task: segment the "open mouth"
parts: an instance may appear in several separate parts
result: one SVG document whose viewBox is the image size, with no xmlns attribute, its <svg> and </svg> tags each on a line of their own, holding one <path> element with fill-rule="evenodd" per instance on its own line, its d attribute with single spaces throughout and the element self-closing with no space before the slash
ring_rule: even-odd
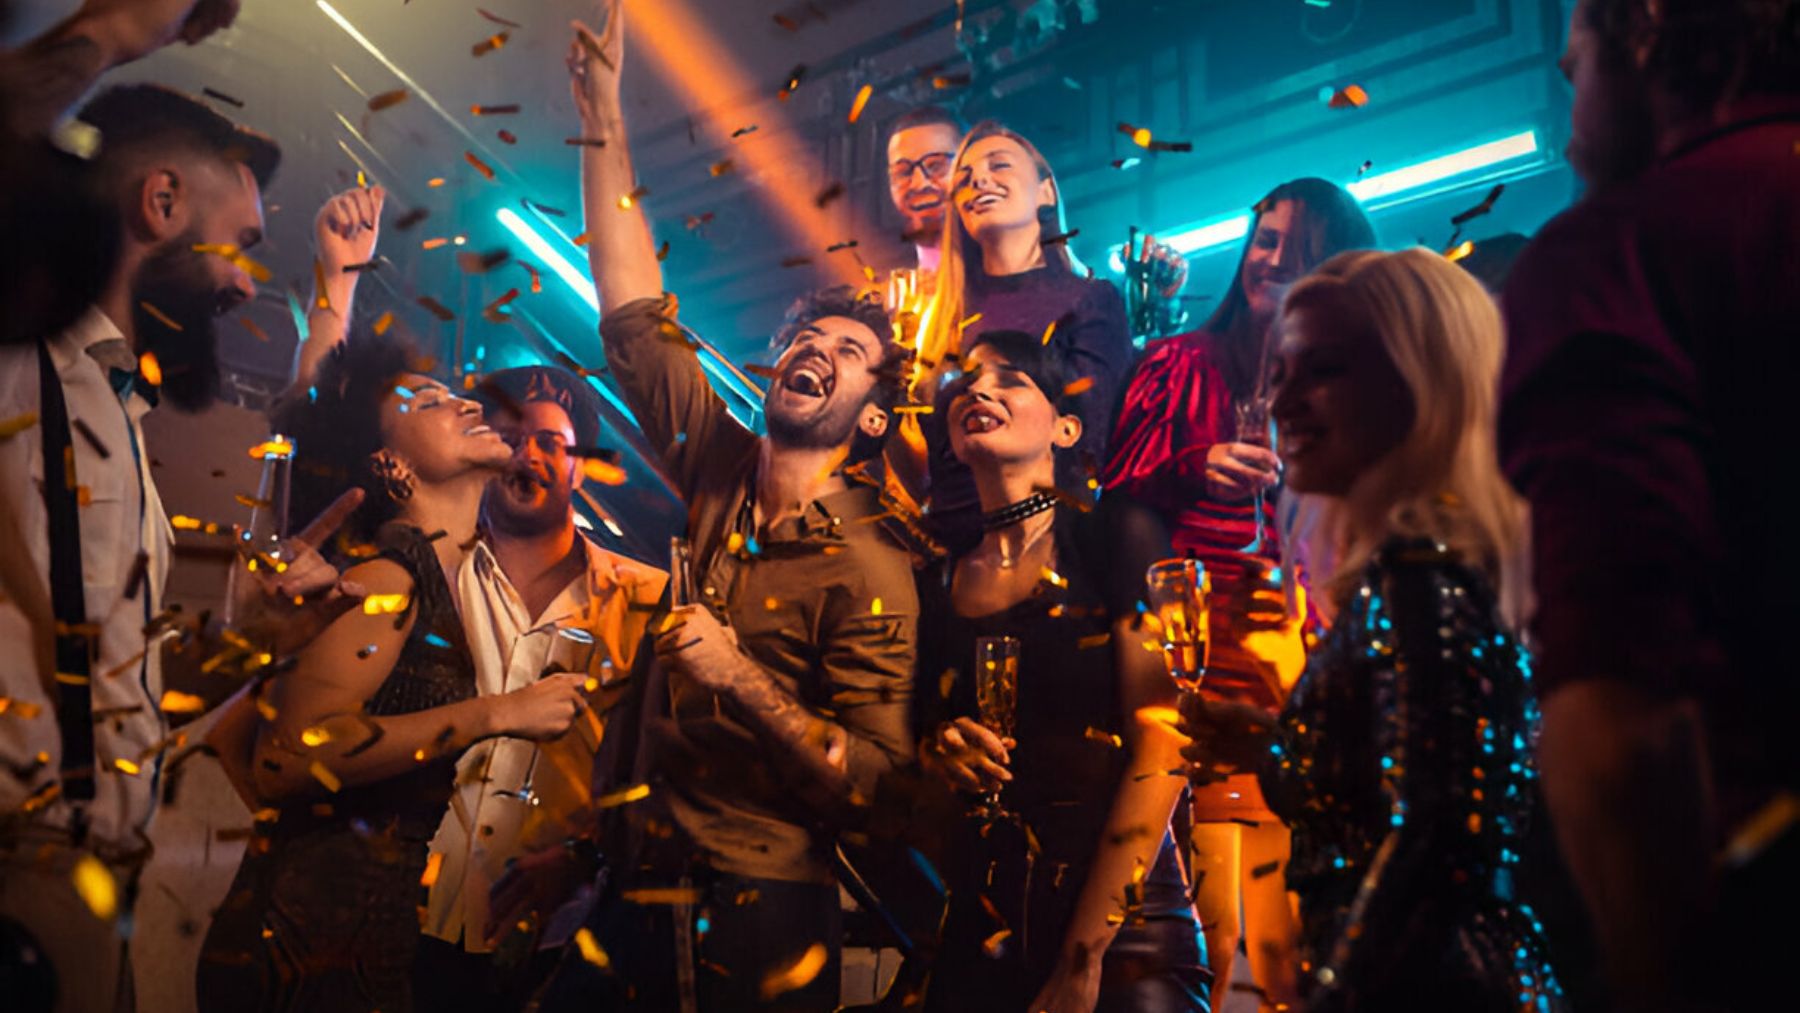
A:
<svg viewBox="0 0 1800 1013">
<path fill-rule="evenodd" d="M 464 436 L 470 437 L 493 434 L 492 428 L 485 424 L 480 424 L 466 428 L 463 432 Z"/>
<path fill-rule="evenodd" d="M 835 375 L 828 362 L 821 356 L 812 355 L 801 358 L 782 375 L 782 384 L 786 390 L 810 398 L 824 398 L 830 395 L 835 386 Z"/>
<path fill-rule="evenodd" d="M 969 408 L 961 415 L 960 422 L 963 432 L 968 435 L 977 435 L 991 432 L 1006 424 L 1004 419 L 995 411 L 983 404 L 978 404 Z"/>
<path fill-rule="evenodd" d="M 1285 460 L 1303 456 L 1323 440 L 1324 434 L 1321 430 L 1309 428 L 1290 429 L 1283 427 L 1278 434 L 1279 456 Z"/>
<path fill-rule="evenodd" d="M 521 499 L 532 499 L 540 489 L 548 485 L 536 474 L 527 467 L 515 467 L 507 470 L 500 480 L 507 490 L 515 497 Z"/>
<path fill-rule="evenodd" d="M 995 193 L 986 193 L 964 203 L 963 209 L 972 213 L 979 213 L 984 212 L 1001 203 L 1004 199 L 1003 195 Z"/>
</svg>

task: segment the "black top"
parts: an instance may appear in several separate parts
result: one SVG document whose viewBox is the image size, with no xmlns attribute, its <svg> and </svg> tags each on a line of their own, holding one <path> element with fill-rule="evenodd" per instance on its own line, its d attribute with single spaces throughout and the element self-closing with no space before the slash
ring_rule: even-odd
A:
<svg viewBox="0 0 1800 1013">
<path fill-rule="evenodd" d="M 273 824 L 262 821 L 205 941 L 198 974 L 201 1010 L 297 1009 L 362 1013 L 374 1008 L 402 1013 L 411 1008 L 409 976 L 419 934 L 417 910 L 424 900 L 420 881 L 427 862 L 427 846 L 442 819 L 453 790 L 457 755 L 444 753 L 396 776 L 323 795 L 297 796 L 283 802 Z M 415 527 L 393 523 L 382 530 L 382 557 L 403 566 L 414 582 L 408 608 L 417 615 L 389 675 L 365 704 L 365 713 L 378 716 L 414 713 L 476 696 L 474 668 L 450 589 L 429 539 Z"/>
<path fill-rule="evenodd" d="M 1294 831 L 1288 882 L 1301 896 L 1305 948 L 1312 967 L 1337 983 L 1325 1008 L 1503 1010 L 1555 1008 L 1560 998 L 1536 918 L 1514 898 L 1514 881 L 1536 787 L 1532 759 L 1538 717 L 1527 654 L 1502 624 L 1486 579 L 1431 542 L 1394 539 L 1376 555 L 1290 696 L 1260 782 L 1270 806 Z"/>
<path fill-rule="evenodd" d="M 975 819 L 967 822 L 945 865 L 952 908 L 936 980 L 955 981 L 962 1000 L 978 975 L 985 997 L 1015 995 L 1018 1009 L 1037 992 L 1054 963 L 1129 758 L 1111 737 L 1124 735 L 1128 726 L 1109 633 L 1114 617 L 1135 613 L 1149 564 L 1171 555 L 1168 538 L 1157 515 L 1123 497 L 1109 496 L 1088 514 L 1065 505 L 1056 510 L 1054 568 L 1067 587 L 1041 580 L 1036 594 L 1005 610 L 977 618 L 956 615 L 948 588 L 954 560 L 922 578 L 918 699 L 922 731 L 949 717 L 977 715 L 972 669 L 976 637 L 1007 635 L 1022 641 L 1011 781 L 1003 790 L 1001 803 L 1031 829 L 1037 848 L 1016 828 L 1001 822 L 982 834 Z M 1165 830 L 1158 860 L 1146 883 L 1142 916 L 1162 918 L 1189 908 L 1173 838 Z M 980 943 L 1004 926 L 1013 932 L 999 960 L 980 954 Z M 996 923 L 979 902 L 985 896 L 1006 923 Z"/>
<path fill-rule="evenodd" d="M 1076 400 L 1084 435 L 1073 450 L 1098 468 L 1108 442 L 1116 394 L 1135 357 L 1122 298 L 1112 284 L 1072 273 L 1057 266 L 1046 266 L 1014 275 L 992 276 L 976 271 L 968 280 L 965 314 L 981 316 L 962 333 L 962 349 L 966 352 L 984 332 L 1004 330 L 1040 335 L 1055 322 L 1054 339 L 1065 349 L 1075 377 L 1091 377 L 1094 385 Z M 979 505 L 970 471 L 951 453 L 946 420 L 939 412 L 922 418 L 928 449 L 931 519 L 943 542 L 953 549 L 964 549 L 979 539 Z"/>
</svg>

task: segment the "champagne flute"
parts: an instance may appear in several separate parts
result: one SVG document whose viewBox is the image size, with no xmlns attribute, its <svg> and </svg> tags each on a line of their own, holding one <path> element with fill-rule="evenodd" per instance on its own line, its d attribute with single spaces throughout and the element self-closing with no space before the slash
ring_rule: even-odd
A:
<svg viewBox="0 0 1800 1013">
<path fill-rule="evenodd" d="M 699 596 L 695 593 L 691 542 L 686 537 L 674 536 L 670 538 L 670 607 L 677 608 L 699 603 Z"/>
<path fill-rule="evenodd" d="M 1191 559 L 1168 559 L 1153 564 L 1146 573 L 1147 602 L 1158 620 L 1165 657 L 1171 676 L 1184 693 L 1198 691 L 1206 670 L 1210 643 L 1207 601 L 1210 586 L 1207 571 L 1199 561 Z"/>
<path fill-rule="evenodd" d="M 282 563 L 281 540 L 287 533 L 290 480 L 295 445 L 291 437 L 271 433 L 258 449 L 261 454 L 262 468 L 248 524 L 240 533 L 235 547 L 237 556 L 228 572 L 223 620 L 228 627 L 239 621 L 237 600 L 250 569 Z"/>
<path fill-rule="evenodd" d="M 1012 636 L 978 637 L 975 644 L 975 668 L 978 721 L 1002 740 L 1014 737 L 1017 702 L 1017 687 L 1021 642 Z M 1000 788 L 995 788 L 984 793 L 975 813 L 989 821 L 1010 816 L 1000 803 Z"/>
<path fill-rule="evenodd" d="M 1236 442 L 1272 449 L 1276 446 L 1271 417 L 1272 400 L 1260 388 L 1256 394 L 1234 405 Z M 1252 541 L 1241 550 L 1247 553 L 1260 553 L 1263 548 L 1263 533 L 1265 492 L 1260 486 L 1253 494 L 1254 535 Z"/>
<path fill-rule="evenodd" d="M 585 674 L 589 672 L 596 645 L 593 636 L 587 631 L 578 627 L 564 626 L 556 630 L 540 679 L 561 672 Z M 541 744 L 535 742 L 522 784 L 517 790 L 496 792 L 497 796 L 510 798 L 533 807 L 541 805 L 541 798 L 534 789 L 535 768 L 541 753 Z"/>
</svg>

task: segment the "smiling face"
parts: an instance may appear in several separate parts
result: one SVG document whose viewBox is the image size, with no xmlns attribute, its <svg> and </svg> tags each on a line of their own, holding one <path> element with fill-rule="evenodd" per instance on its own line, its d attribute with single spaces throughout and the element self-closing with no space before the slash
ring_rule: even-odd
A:
<svg viewBox="0 0 1800 1013">
<path fill-rule="evenodd" d="M 1041 172 L 1028 151 L 1017 141 L 1005 135 L 983 137 L 968 145 L 954 171 L 952 198 L 964 230 L 979 242 L 987 235 L 1006 230 L 1039 228 L 1038 207 L 1056 204 L 1057 196 L 1053 181 Z"/>
<path fill-rule="evenodd" d="M 1083 430 L 1079 416 L 1059 414 L 1051 400 L 1029 375 L 992 346 L 978 345 L 966 359 L 969 371 L 947 408 L 952 452 L 974 470 L 1039 463 L 1052 467 L 1055 451 L 1075 446 Z"/>
<path fill-rule="evenodd" d="M 1259 215 L 1244 261 L 1240 278 L 1246 301 L 1257 320 L 1269 320 L 1275 313 L 1286 290 L 1305 273 L 1304 256 L 1305 237 L 1297 233 L 1302 212 L 1297 201 L 1283 199 L 1273 203 Z"/>
<path fill-rule="evenodd" d="M 887 414 L 871 402 L 883 356 L 882 342 L 867 325 L 845 316 L 824 316 L 807 324 L 798 331 L 773 368 L 774 376 L 764 402 L 769 438 L 778 445 L 800 448 L 834 447 L 849 444 L 859 430 L 873 437 L 884 433 Z"/>
<path fill-rule="evenodd" d="M 428 485 L 446 483 L 472 472 L 505 468 L 512 453 L 500 436 L 483 421 L 481 408 L 476 402 L 453 395 L 445 385 L 423 374 L 402 374 L 396 381 L 397 389 L 386 397 L 381 410 L 382 446 L 408 463 L 419 482 Z"/>
<path fill-rule="evenodd" d="M 934 245 L 940 237 L 947 206 L 950 171 L 962 135 L 952 126 L 944 123 L 931 123 L 899 130 L 890 137 L 887 150 L 891 200 L 906 220 L 906 232 L 918 242 Z"/>
<path fill-rule="evenodd" d="M 1343 497 L 1362 474 L 1406 439 L 1414 420 L 1413 395 L 1374 330 L 1341 294 L 1323 293 L 1286 313 L 1271 380 L 1275 397 L 1271 412 L 1279 430 L 1278 451 L 1284 463 L 1286 483 L 1293 491 Z"/>
<path fill-rule="evenodd" d="M 580 460 L 568 451 L 577 441 L 569 415 L 559 404 L 544 400 L 529 400 L 520 405 L 517 416 L 502 411 L 492 420 L 497 431 L 513 451 L 507 468 L 489 483 L 484 504 L 487 520 L 499 532 L 521 536 L 557 530 L 572 522 L 572 497 L 581 480 Z"/>
</svg>

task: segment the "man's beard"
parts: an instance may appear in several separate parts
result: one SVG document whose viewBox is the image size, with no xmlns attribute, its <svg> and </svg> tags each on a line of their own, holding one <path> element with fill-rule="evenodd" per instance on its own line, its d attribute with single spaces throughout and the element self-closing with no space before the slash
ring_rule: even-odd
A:
<svg viewBox="0 0 1800 1013">
<path fill-rule="evenodd" d="M 831 448 L 849 444 L 857 430 L 862 407 L 836 404 L 827 407 L 824 412 L 805 419 L 795 419 L 787 417 L 771 403 L 780 386 L 772 386 L 764 406 L 767 434 L 772 443 L 778 446 L 796 449 L 812 449 Z"/>
<path fill-rule="evenodd" d="M 199 236 L 187 233 L 149 255 L 133 279 L 133 321 L 139 350 L 154 353 L 162 376 L 159 392 L 174 408 L 191 413 L 204 410 L 214 402 L 222 386 L 215 319 L 220 297 L 207 276 L 201 254 L 192 249 Z"/>
</svg>

